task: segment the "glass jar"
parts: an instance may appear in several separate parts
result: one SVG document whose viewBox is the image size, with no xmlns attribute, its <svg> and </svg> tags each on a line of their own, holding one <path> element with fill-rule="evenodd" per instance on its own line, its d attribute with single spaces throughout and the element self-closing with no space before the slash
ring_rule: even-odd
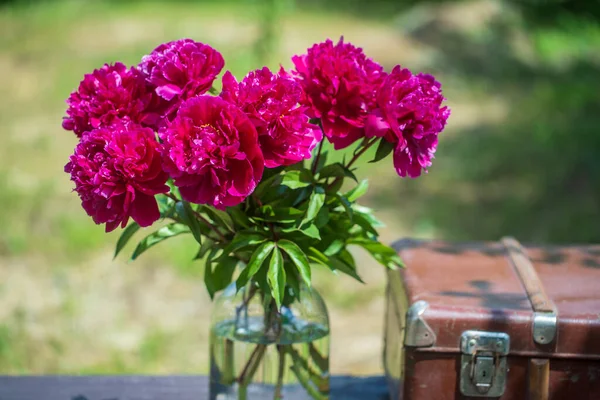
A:
<svg viewBox="0 0 600 400">
<path fill-rule="evenodd" d="M 270 296 L 265 296 L 258 286 L 252 283 L 236 292 L 236 287 L 234 282 L 218 296 L 213 306 L 210 337 L 210 400 L 276 400 L 290 398 L 312 400 L 325 400 L 329 398 L 329 322 L 327 310 L 323 299 L 313 287 L 301 286 L 299 300 L 278 309 Z"/>
</svg>

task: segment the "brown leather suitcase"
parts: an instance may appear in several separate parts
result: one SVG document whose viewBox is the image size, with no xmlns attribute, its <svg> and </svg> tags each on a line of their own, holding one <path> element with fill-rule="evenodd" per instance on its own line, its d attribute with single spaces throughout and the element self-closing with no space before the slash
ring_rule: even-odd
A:
<svg viewBox="0 0 600 400">
<path fill-rule="evenodd" d="M 384 365 L 393 400 L 445 400 L 486 398 L 525 400 L 600 400 L 600 246 L 523 247 L 514 239 L 506 238 L 498 242 L 487 243 L 455 243 L 432 241 L 401 240 L 394 245 L 407 266 L 404 270 L 389 271 L 386 299 L 386 324 L 384 338 Z"/>
</svg>

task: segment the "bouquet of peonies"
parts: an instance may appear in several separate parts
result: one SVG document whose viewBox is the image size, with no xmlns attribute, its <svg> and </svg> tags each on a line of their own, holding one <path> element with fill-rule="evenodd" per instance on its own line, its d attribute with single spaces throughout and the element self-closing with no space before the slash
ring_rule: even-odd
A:
<svg viewBox="0 0 600 400">
<path fill-rule="evenodd" d="M 444 106 L 440 84 L 431 75 L 415 74 L 397 65 L 390 73 L 350 43 L 326 41 L 310 47 L 304 55 L 292 57 L 294 69 L 273 71 L 265 67 L 248 73 L 240 82 L 229 72 L 223 73 L 221 92 L 212 85 L 224 67 L 223 56 L 210 46 L 186 38 L 159 45 L 136 66 L 128 68 L 121 63 L 107 64 L 84 77 L 78 89 L 70 95 L 63 127 L 74 132 L 80 140 L 64 170 L 70 175 L 83 207 L 96 224 L 105 224 L 106 232 L 125 227 L 115 249 L 118 254 L 139 228 L 163 221 L 159 228 L 142 239 L 133 252 L 132 260 L 154 245 L 178 234 L 192 234 L 199 246 L 197 257 L 205 260 L 205 284 L 211 296 L 235 282 L 236 289 L 251 287 L 251 294 L 261 293 L 264 308 L 276 314 L 299 299 L 302 285 L 311 287 L 311 265 L 320 265 L 360 280 L 348 245 L 358 245 L 367 250 L 378 262 L 389 268 L 402 264 L 394 250 L 378 241 L 378 223 L 369 209 L 355 203 L 367 190 L 367 181 L 358 182 L 354 174 L 356 161 L 370 148 L 375 148 L 374 163 L 392 154 L 394 167 L 399 176 L 416 178 L 430 165 L 450 110 Z M 352 157 L 341 162 L 328 162 L 327 152 L 322 151 L 325 138 L 337 150 L 356 144 Z M 352 183 L 350 190 L 342 190 L 344 182 Z"/>
</svg>

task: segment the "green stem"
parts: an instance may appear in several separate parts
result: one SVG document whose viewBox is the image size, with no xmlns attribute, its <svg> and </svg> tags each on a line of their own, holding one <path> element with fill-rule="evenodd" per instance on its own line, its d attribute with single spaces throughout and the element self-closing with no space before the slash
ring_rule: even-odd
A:
<svg viewBox="0 0 600 400">
<path fill-rule="evenodd" d="M 278 354 L 279 360 L 278 371 L 278 375 L 277 382 L 274 395 L 274 400 L 278 400 L 283 399 L 282 393 L 284 373 L 285 371 L 285 359 L 286 353 L 284 347 L 280 345 L 277 345 Z"/>
<path fill-rule="evenodd" d="M 317 154 L 313 164 L 312 170 L 312 174 L 313 176 L 316 172 L 320 158 L 323 146 L 325 139 L 323 138 L 324 139 L 320 142 Z"/>
<path fill-rule="evenodd" d="M 266 345 L 262 344 L 258 344 L 253 351 L 247 363 L 239 377 L 238 380 L 239 385 L 238 390 L 238 400 L 247 400 L 247 389 L 253 377 L 257 370 L 264 355 L 266 349 Z"/>
<path fill-rule="evenodd" d="M 236 308 L 236 330 L 239 323 L 240 315 L 244 310 L 245 314 L 245 318 L 246 325 L 247 327 L 248 323 L 247 307 L 249 303 L 258 291 L 257 287 L 250 283 L 249 289 L 244 291 L 243 296 L 243 301 L 241 305 Z"/>
<path fill-rule="evenodd" d="M 294 364 L 290 368 L 294 373 L 299 382 L 314 400 L 328 400 L 328 396 L 319 392 L 310 382 L 309 378 L 302 373 L 298 366 Z"/>
<path fill-rule="evenodd" d="M 176 196 L 171 193 L 164 193 L 164 195 L 170 198 L 176 202 L 179 202 L 180 201 Z"/>
<path fill-rule="evenodd" d="M 293 362 L 295 366 L 300 368 L 307 372 L 309 378 L 321 391 L 328 390 L 328 383 L 326 379 L 325 379 L 311 368 L 307 360 L 302 357 L 293 347 L 292 345 L 288 345 L 288 352 L 292 358 Z"/>
<path fill-rule="evenodd" d="M 212 229 L 219 237 L 224 244 L 228 243 L 229 242 L 225 236 L 220 232 L 216 226 L 215 226 L 208 220 L 199 213 L 196 211 L 192 209 L 192 211 L 197 218 L 202 221 Z M 177 202 L 184 201 L 179 199 L 176 196 L 171 193 L 165 193 L 164 195 L 170 198 L 176 202 Z"/>
<path fill-rule="evenodd" d="M 348 163 L 345 168 L 350 168 L 360 157 L 363 154 L 374 144 L 380 139 L 379 137 L 375 137 L 366 143 L 353 157 Z M 343 179 L 343 177 L 337 177 L 329 186 L 328 188 L 334 187 L 336 183 L 341 179 Z"/>
<path fill-rule="evenodd" d="M 310 343 L 309 345 L 309 349 L 310 355 L 312 359 L 320 370 L 324 373 L 328 373 L 329 368 L 328 363 L 328 359 L 322 355 L 314 345 L 314 343 Z"/>
<path fill-rule="evenodd" d="M 223 243 L 227 243 L 228 241 L 226 237 L 219 231 L 217 227 L 212 224 L 212 223 L 199 213 L 197 211 L 193 210 L 192 211 L 196 217 L 210 227 L 219 237 Z"/>
<path fill-rule="evenodd" d="M 230 339 L 226 339 L 225 344 L 225 351 L 224 349 L 225 354 L 224 361 L 223 374 L 222 381 L 223 379 L 223 384 L 227 385 L 231 385 L 234 381 L 234 343 Z"/>
</svg>

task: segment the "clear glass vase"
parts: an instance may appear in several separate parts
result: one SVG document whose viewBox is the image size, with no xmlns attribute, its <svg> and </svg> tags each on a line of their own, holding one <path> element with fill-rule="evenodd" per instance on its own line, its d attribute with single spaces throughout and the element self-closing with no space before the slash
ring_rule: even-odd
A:
<svg viewBox="0 0 600 400">
<path fill-rule="evenodd" d="M 329 400 L 329 323 L 327 310 L 324 301 L 315 289 L 304 286 L 300 288 L 300 300 L 278 310 L 268 295 L 264 296 L 257 286 L 249 285 L 237 291 L 233 283 L 215 301 L 212 314 L 210 342 L 210 400 L 277 400 L 291 398 L 298 400 Z"/>
</svg>

